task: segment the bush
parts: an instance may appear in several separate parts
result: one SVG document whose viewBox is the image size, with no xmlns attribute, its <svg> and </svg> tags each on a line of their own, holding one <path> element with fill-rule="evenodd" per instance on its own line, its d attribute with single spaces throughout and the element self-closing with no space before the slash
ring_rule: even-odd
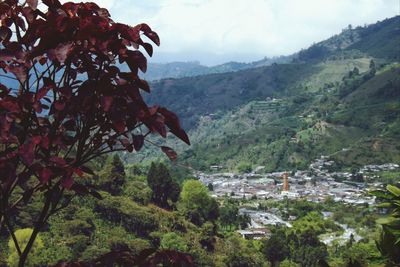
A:
<svg viewBox="0 0 400 267">
<path fill-rule="evenodd" d="M 176 250 L 182 252 L 186 252 L 188 249 L 188 247 L 185 240 L 179 235 L 173 232 L 169 233 L 168 233 L 162 236 L 160 243 L 160 247 L 164 249 L 169 249 Z"/>
</svg>

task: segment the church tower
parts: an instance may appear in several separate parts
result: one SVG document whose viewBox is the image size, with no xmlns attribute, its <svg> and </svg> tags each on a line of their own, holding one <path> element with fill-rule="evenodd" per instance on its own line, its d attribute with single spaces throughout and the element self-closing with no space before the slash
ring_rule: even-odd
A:
<svg viewBox="0 0 400 267">
<path fill-rule="evenodd" d="M 283 182 L 283 186 L 282 191 L 288 191 L 289 189 L 288 177 L 288 173 L 286 171 L 282 176 Z"/>
</svg>

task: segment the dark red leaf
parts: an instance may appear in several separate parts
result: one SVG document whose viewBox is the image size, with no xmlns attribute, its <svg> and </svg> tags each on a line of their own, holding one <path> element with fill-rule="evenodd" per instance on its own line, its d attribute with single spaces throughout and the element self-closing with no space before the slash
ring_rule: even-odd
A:
<svg viewBox="0 0 400 267">
<path fill-rule="evenodd" d="M 0 107 L 1 107 L 11 112 L 19 112 L 20 110 L 20 108 L 18 104 L 14 101 L 9 99 L 4 99 L 6 100 L 0 100 Z"/>
<path fill-rule="evenodd" d="M 46 96 L 47 92 L 48 94 L 49 88 L 50 87 L 44 86 L 46 87 L 41 87 L 43 88 L 39 89 L 35 96 L 35 99 L 38 100 L 39 100 L 45 96 Z"/>
<path fill-rule="evenodd" d="M 121 121 L 116 121 L 118 122 L 114 122 L 113 125 L 114 129 L 119 133 L 121 133 L 125 132 L 125 128 L 126 128 L 125 122 Z"/>
<path fill-rule="evenodd" d="M 42 2 L 50 8 L 58 8 L 62 7 L 61 3 L 57 0 L 42 0 Z"/>
<path fill-rule="evenodd" d="M 40 136 L 32 136 L 31 141 L 31 142 L 36 145 L 40 144 L 42 137 Z"/>
<path fill-rule="evenodd" d="M 53 172 L 48 168 L 42 168 L 39 174 L 40 180 L 43 183 L 47 183 L 53 174 Z"/>
<path fill-rule="evenodd" d="M 151 32 L 144 32 L 144 34 L 158 46 L 160 46 L 160 40 L 158 34 L 153 31 L 149 31 Z"/>
<path fill-rule="evenodd" d="M 103 8 L 99 8 L 97 11 L 97 12 L 99 16 L 104 18 L 106 19 L 110 17 L 110 15 L 107 9 Z"/>
<path fill-rule="evenodd" d="M 65 107 L 66 103 L 65 102 L 61 100 L 54 101 L 54 105 L 53 103 L 55 109 L 59 111 L 62 111 Z"/>
<path fill-rule="evenodd" d="M 133 146 L 132 145 L 129 141 L 129 139 L 125 138 L 121 138 L 123 139 L 120 139 L 121 144 L 130 152 L 134 151 L 133 150 Z"/>
<path fill-rule="evenodd" d="M 8 41 L 11 37 L 12 36 L 12 32 L 9 28 L 5 26 L 1 26 L 0 29 L 0 41 L 4 41 L 4 40 Z"/>
<path fill-rule="evenodd" d="M 45 150 L 49 149 L 49 138 L 47 136 L 43 136 L 41 140 L 40 146 L 44 149 L 47 149 Z"/>
<path fill-rule="evenodd" d="M 144 136 L 142 135 L 132 135 L 134 149 L 137 151 L 140 151 L 143 146 L 144 142 Z"/>
<path fill-rule="evenodd" d="M 22 10 L 22 12 L 24 16 L 28 22 L 28 23 L 32 23 L 33 22 L 35 17 L 34 10 L 32 8 L 28 7 L 24 7 Z"/>
<path fill-rule="evenodd" d="M 73 44 L 71 43 L 63 43 L 65 44 L 60 44 L 54 49 L 50 49 L 48 53 L 48 56 L 50 60 L 56 60 L 61 63 L 64 63 L 68 56 L 70 52 L 71 52 L 73 48 Z"/>
<path fill-rule="evenodd" d="M 32 143 L 29 143 L 21 145 L 18 152 L 20 157 L 24 163 L 28 166 L 32 165 L 35 155 L 34 156 L 34 151 L 35 145 Z"/>
<path fill-rule="evenodd" d="M 38 0 L 28 0 L 26 1 L 27 3 L 31 8 L 31 9 L 36 10 L 36 9 L 38 5 Z"/>
<path fill-rule="evenodd" d="M 43 65 L 47 62 L 47 58 L 45 56 L 41 56 L 43 57 L 40 57 L 39 62 L 42 66 Z"/>
<path fill-rule="evenodd" d="M 14 59 L 15 57 L 15 53 L 5 49 L 1 49 L 3 50 L 0 50 L 0 61 L 10 61 Z"/>
<path fill-rule="evenodd" d="M 139 88 L 140 88 L 147 92 L 150 92 L 150 87 L 148 83 L 147 82 L 147 81 L 141 79 L 137 79 L 136 81 Z"/>
<path fill-rule="evenodd" d="M 25 22 L 21 17 L 17 17 L 16 19 L 17 25 L 23 30 L 21 31 L 26 31 L 26 27 Z"/>
<path fill-rule="evenodd" d="M 161 146 L 161 150 L 166 154 L 171 161 L 175 161 L 177 158 L 177 154 L 172 148 L 164 146 Z"/>
<path fill-rule="evenodd" d="M 186 144 L 191 145 L 189 138 L 185 131 L 183 129 L 179 128 L 180 129 L 170 129 L 171 133 L 172 133 L 177 137 L 186 143 Z"/>
<path fill-rule="evenodd" d="M 104 96 L 102 97 L 101 98 L 101 104 L 104 111 L 107 112 L 109 111 L 113 101 L 113 97 L 111 96 Z"/>
<path fill-rule="evenodd" d="M 68 176 L 64 178 L 63 178 L 62 182 L 62 186 L 66 188 L 67 189 L 71 189 L 71 187 L 72 187 L 74 183 L 74 178 L 73 180 L 72 175 L 70 175 Z"/>
<path fill-rule="evenodd" d="M 65 166 L 66 164 L 65 160 L 63 158 L 54 156 L 55 157 L 51 157 L 50 160 L 52 162 L 56 164 L 61 166 Z"/>
<path fill-rule="evenodd" d="M 143 43 L 142 45 L 146 51 L 149 55 L 151 58 L 153 54 L 153 48 L 151 44 L 147 43 Z"/>
<path fill-rule="evenodd" d="M 128 52 L 127 50 L 127 57 L 126 61 L 127 61 L 129 68 L 130 66 L 131 71 L 136 72 L 137 68 L 139 68 L 142 72 L 146 72 L 147 70 L 147 60 L 141 52 L 136 50 L 137 51 L 133 51 L 129 50 Z"/>
</svg>

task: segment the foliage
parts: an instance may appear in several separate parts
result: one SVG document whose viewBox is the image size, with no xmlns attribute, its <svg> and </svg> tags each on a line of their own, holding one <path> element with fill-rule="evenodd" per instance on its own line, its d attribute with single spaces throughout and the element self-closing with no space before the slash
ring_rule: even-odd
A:
<svg viewBox="0 0 400 267">
<path fill-rule="evenodd" d="M 172 233 L 168 233 L 162 236 L 160 244 L 160 247 L 163 249 L 169 249 L 178 251 L 183 252 L 187 252 L 187 245 L 185 241 L 182 237 L 175 233 L 171 232 Z"/>
<path fill-rule="evenodd" d="M 116 195 L 120 193 L 123 186 L 126 180 L 126 176 L 123 163 L 117 153 L 112 156 L 113 157 L 109 157 L 102 171 L 100 172 L 98 180 L 97 179 L 95 183 L 98 188 L 104 191 L 106 191 L 114 195 Z"/>
<path fill-rule="evenodd" d="M 280 261 L 279 267 L 298 267 L 301 265 L 294 263 L 296 262 L 294 262 L 290 260 L 287 259 L 283 260 L 281 263 Z"/>
<path fill-rule="evenodd" d="M 221 225 L 227 227 L 227 226 L 231 227 L 232 225 L 236 225 L 238 221 L 238 208 L 237 204 L 228 202 L 228 203 L 223 206 L 219 209 L 219 219 L 221 223 Z"/>
<path fill-rule="evenodd" d="M 269 262 L 270 262 L 272 267 L 277 266 L 277 262 L 278 263 L 284 260 L 289 254 L 289 249 L 288 245 L 286 241 L 286 235 L 283 229 L 277 229 L 277 230 L 273 232 L 269 239 L 265 240 L 263 246 L 263 251 L 264 255 Z"/>
<path fill-rule="evenodd" d="M 145 183 L 141 181 L 135 179 L 127 182 L 125 187 L 124 190 L 124 195 L 128 196 L 134 201 L 145 205 L 149 203 L 151 199 L 152 193 L 152 191 L 149 186 Z"/>
<path fill-rule="evenodd" d="M 304 231 L 297 234 L 291 233 L 288 237 L 289 243 L 290 255 L 291 259 L 297 263 L 303 266 L 318 266 L 320 261 L 326 260 L 328 254 L 326 245 L 321 242 L 318 237 L 315 231 L 308 229 Z"/>
<path fill-rule="evenodd" d="M 95 207 L 95 211 L 100 213 L 104 219 L 105 217 L 112 222 L 118 222 L 128 231 L 136 233 L 139 236 L 146 236 L 150 232 L 155 230 L 158 226 L 155 220 L 155 216 L 148 207 L 142 207 L 128 198 L 123 196 L 113 196 L 103 193 L 103 199 L 97 202 Z"/>
<path fill-rule="evenodd" d="M 259 266 L 263 266 L 263 259 L 262 255 L 255 246 L 252 240 L 248 240 L 241 238 L 237 233 L 227 236 L 223 242 L 218 243 L 216 249 L 219 256 L 217 259 L 216 264 L 218 266 L 241 267 Z"/>
<path fill-rule="evenodd" d="M 178 183 L 171 177 L 167 168 L 163 163 L 152 163 L 150 167 L 149 171 L 147 175 L 147 182 L 152 191 L 151 199 L 153 203 L 163 208 L 167 208 L 167 209 L 171 208 L 172 204 L 176 202 L 179 198 L 180 188 Z"/>
<path fill-rule="evenodd" d="M 16 247 L 16 243 L 10 238 L 9 243 L 8 241 L 9 254 L 7 262 L 10 267 L 18 266 L 19 260 L 19 254 L 18 250 L 23 251 L 28 243 L 31 235 L 32 235 L 33 230 L 29 228 L 21 229 L 15 231 L 14 235 L 18 242 L 18 248 Z M 32 246 L 29 259 L 25 262 L 25 266 L 36 266 L 39 262 L 38 256 L 44 246 L 44 244 L 40 236 L 38 236 Z"/>
<path fill-rule="evenodd" d="M 382 232 L 380 240 L 377 243 L 378 248 L 384 257 L 388 257 L 391 262 L 395 264 L 400 264 L 400 188 L 394 185 L 387 185 L 386 190 L 377 190 L 370 193 L 375 196 L 382 201 L 380 207 L 389 209 L 390 213 L 387 217 L 378 220 L 377 222 L 382 225 Z"/>
<path fill-rule="evenodd" d="M 252 165 L 250 163 L 246 162 L 242 162 L 238 164 L 237 169 L 239 173 L 250 173 L 252 170 Z"/>
<path fill-rule="evenodd" d="M 98 193 L 80 183 L 76 177 L 94 173 L 86 164 L 97 156 L 115 151 L 137 151 L 142 148 L 145 135 L 156 133 L 166 138 L 168 128 L 171 133 L 189 144 L 188 137 L 182 128 L 176 115 L 165 108 L 158 106 L 149 107 L 143 100 L 140 90 L 149 91 L 149 85 L 138 77 L 138 70 L 145 72 L 147 68 L 146 58 L 139 49 L 139 45 L 151 56 L 153 52 L 152 45 L 143 41 L 142 36 L 146 36 L 159 46 L 159 36 L 146 24 L 140 24 L 134 27 L 114 22 L 107 11 L 93 3 L 61 3 L 57 0 L 43 0 L 43 5 L 38 5 L 38 1 L 21 1 L 7 0 L 0 3 L 0 67 L 3 77 L 14 82 L 8 87 L 0 83 L 0 157 L 1 189 L 1 226 L 6 226 L 11 234 L 10 212 L 20 210 L 34 195 L 43 194 L 43 207 L 35 221 L 31 237 L 21 255 L 19 264 L 23 265 L 38 233 L 45 224 L 49 216 L 68 204 L 73 194 L 64 199 L 64 192 L 70 190 L 80 195 L 92 194 L 98 197 Z M 24 189 L 20 197 L 13 202 L 8 202 L 17 186 Z M 176 153 L 170 148 L 164 146 L 160 148 L 170 159 L 176 159 Z M 123 72 L 116 63 L 129 66 L 129 71 Z M 48 11 L 41 11 L 45 6 Z"/>
<path fill-rule="evenodd" d="M 211 198 L 208 192 L 208 188 L 199 181 L 195 180 L 186 180 L 183 184 L 182 191 L 181 191 L 178 209 L 180 209 L 194 224 L 199 225 L 203 224 L 206 221 L 215 221 L 218 217 L 218 204 L 215 199 Z"/>
</svg>

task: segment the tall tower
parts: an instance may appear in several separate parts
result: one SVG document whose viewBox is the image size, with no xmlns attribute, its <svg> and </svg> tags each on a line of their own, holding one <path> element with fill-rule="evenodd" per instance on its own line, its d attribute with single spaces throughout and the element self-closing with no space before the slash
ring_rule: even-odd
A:
<svg viewBox="0 0 400 267">
<path fill-rule="evenodd" d="M 288 191 L 289 189 L 288 177 L 288 173 L 286 171 L 282 176 L 283 182 L 283 186 L 282 191 Z"/>
</svg>

